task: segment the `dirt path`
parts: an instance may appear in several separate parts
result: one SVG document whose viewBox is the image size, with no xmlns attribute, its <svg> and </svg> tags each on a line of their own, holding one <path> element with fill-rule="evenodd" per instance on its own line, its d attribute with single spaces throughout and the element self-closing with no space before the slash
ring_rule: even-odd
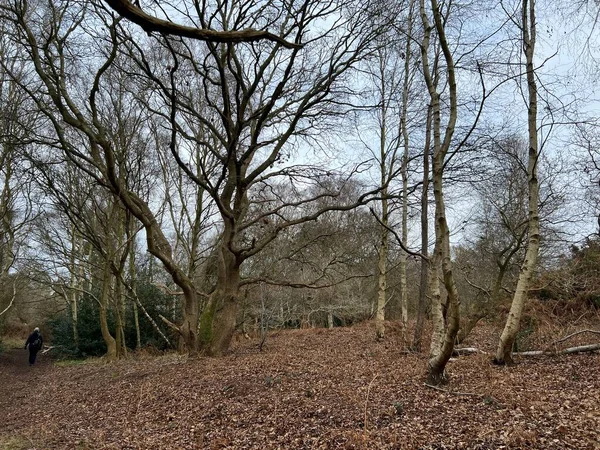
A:
<svg viewBox="0 0 600 450">
<path fill-rule="evenodd" d="M 38 355 L 35 366 L 30 367 L 28 363 L 28 351 L 23 348 L 10 348 L 0 353 L 0 373 L 4 376 L 11 376 L 19 378 L 25 376 L 48 369 L 51 365 L 50 359 L 45 355 L 38 353 Z"/>
<path fill-rule="evenodd" d="M 21 442 L 29 441 L 23 437 L 21 432 L 17 432 L 17 427 L 21 428 L 26 420 L 27 412 L 35 407 L 37 388 L 44 384 L 46 377 L 53 369 L 51 360 L 48 356 L 39 354 L 35 365 L 30 368 L 28 360 L 28 351 L 23 348 L 9 348 L 0 353 L 0 448 L 18 449 L 30 447 L 21 446 Z"/>
</svg>

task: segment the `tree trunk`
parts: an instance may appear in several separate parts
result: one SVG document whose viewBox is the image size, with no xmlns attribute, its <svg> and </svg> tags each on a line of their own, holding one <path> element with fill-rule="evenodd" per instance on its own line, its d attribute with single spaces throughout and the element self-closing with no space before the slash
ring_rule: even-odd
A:
<svg viewBox="0 0 600 450">
<path fill-rule="evenodd" d="M 528 91 L 528 120 L 529 142 L 528 173 L 529 201 L 528 226 L 528 243 L 526 255 L 521 267 L 519 276 L 510 311 L 502 334 L 500 338 L 494 361 L 497 364 L 512 364 L 512 349 L 519 327 L 530 284 L 537 266 L 539 247 L 540 231 L 538 206 L 539 198 L 539 185 L 537 175 L 537 165 L 539 153 L 537 130 L 537 89 L 533 61 L 536 36 L 535 0 L 523 0 L 522 7 L 522 30 L 523 48 L 525 53 Z"/>
<path fill-rule="evenodd" d="M 388 224 L 388 204 L 387 199 L 383 198 L 382 201 L 382 216 L 381 239 L 378 251 L 378 292 L 376 314 L 376 339 L 383 339 L 385 334 L 385 314 L 387 283 L 387 268 L 388 246 L 388 231 L 386 227 Z M 383 197 L 387 194 L 386 190 L 384 189 Z"/>
<path fill-rule="evenodd" d="M 440 248 L 439 255 L 441 262 L 443 278 L 448 297 L 447 302 L 446 327 L 443 341 L 439 353 L 431 357 L 429 361 L 429 372 L 428 383 L 435 385 L 445 380 L 445 367 L 452 354 L 456 337 L 460 326 L 460 317 L 458 293 L 454 280 L 450 250 L 450 233 L 445 214 L 445 208 L 443 190 L 443 167 L 444 161 L 442 152 L 435 152 L 433 168 L 434 194 L 436 206 L 436 232 Z M 434 120 L 439 121 L 439 96 L 434 108 Z M 435 140 L 436 128 L 440 129 L 437 123 L 434 127 L 434 140 Z M 438 113 L 435 112 L 438 108 Z"/>
<path fill-rule="evenodd" d="M 238 306 L 238 300 L 240 284 L 240 267 L 235 257 L 229 250 L 227 243 L 223 243 L 220 250 L 218 276 L 216 289 L 211 295 L 201 315 L 198 327 L 199 333 L 200 349 L 209 356 L 216 356 L 223 355 L 229 347 L 235 329 Z"/>
<path fill-rule="evenodd" d="M 380 181 L 382 189 L 381 196 L 381 206 L 382 210 L 381 215 L 381 221 L 382 225 L 381 230 L 380 241 L 378 249 L 378 291 L 375 322 L 376 324 L 376 339 L 383 339 L 385 335 L 385 311 L 387 300 L 387 263 L 389 247 L 389 232 L 387 228 L 389 221 L 388 190 L 387 186 L 389 181 L 388 172 L 393 170 L 394 158 L 389 162 L 390 166 L 388 170 L 387 151 L 386 152 L 387 115 L 387 102 L 385 69 L 380 58 L 381 104 L 381 120 L 379 124 L 380 143 Z"/>
<path fill-rule="evenodd" d="M 479 322 L 485 317 L 484 313 L 479 312 L 469 317 L 467 321 L 463 323 L 459 330 L 457 334 L 456 341 L 457 345 L 461 343 L 468 337 L 471 332 Z"/>
<path fill-rule="evenodd" d="M 402 100 L 401 126 L 404 149 L 401 168 L 402 186 L 402 217 L 401 221 L 402 233 L 402 241 L 406 245 L 408 241 L 408 171 L 409 149 L 409 134 L 407 125 L 407 121 L 409 94 L 411 65 L 412 61 L 411 54 L 413 20 L 414 0 L 410 0 L 409 8 L 406 45 L 404 59 L 404 74 Z M 405 251 L 401 251 L 400 260 L 401 317 L 403 326 L 402 331 L 404 342 L 406 345 L 408 341 L 408 303 L 407 280 L 407 259 L 408 255 Z"/>
<path fill-rule="evenodd" d="M 115 281 L 115 336 L 117 355 L 118 359 L 125 357 L 127 355 L 127 351 L 125 339 L 124 307 L 124 302 L 125 298 L 122 284 L 117 277 Z"/>
<path fill-rule="evenodd" d="M 428 362 L 429 373 L 428 382 L 434 386 L 446 380 L 445 367 L 452 354 L 456 337 L 460 323 L 459 299 L 454 279 L 450 250 L 450 231 L 447 223 L 443 187 L 443 176 L 445 159 L 451 144 L 457 117 L 457 108 L 456 85 L 453 57 L 445 35 L 445 20 L 442 16 L 437 0 L 431 0 L 431 7 L 439 42 L 446 64 L 446 75 L 450 102 L 448 119 L 443 139 L 441 135 L 441 118 L 440 95 L 437 91 L 437 86 L 431 74 L 427 54 L 431 29 L 425 9 L 423 0 L 421 0 L 420 6 L 423 25 L 425 32 L 421 53 L 422 54 L 424 73 L 431 101 L 433 125 L 434 154 L 433 159 L 433 185 L 435 204 L 436 232 L 436 252 L 441 261 L 441 266 L 444 284 L 448 296 L 447 303 L 446 326 L 443 342 L 438 354 L 430 358 Z"/>
<path fill-rule="evenodd" d="M 137 298 L 137 294 L 135 260 L 135 245 L 130 245 L 129 266 L 130 290 L 132 292 L 134 300 L 133 301 L 133 306 L 134 322 L 136 333 L 136 349 L 137 351 L 141 350 L 141 335 L 139 321 L 139 317 L 138 308 L 135 299 Z"/>
<path fill-rule="evenodd" d="M 421 203 L 421 213 L 420 217 L 421 223 L 421 254 L 426 257 L 428 256 L 429 237 L 429 223 L 428 218 L 429 196 L 429 167 L 431 131 L 431 107 L 428 108 L 426 127 L 426 136 L 423 159 L 423 179 Z M 423 258 L 421 260 L 421 266 L 419 296 L 416 321 L 412 345 L 412 349 L 417 352 L 421 350 L 421 344 L 426 310 L 430 262 Z"/>
<path fill-rule="evenodd" d="M 111 335 L 108 324 L 107 315 L 107 311 L 109 304 L 111 286 L 110 265 L 111 263 L 107 257 L 104 263 L 105 266 L 103 271 L 102 288 L 100 298 L 100 324 L 102 336 L 107 348 L 106 358 L 110 361 L 117 359 L 117 347 L 115 338 Z"/>
<path fill-rule="evenodd" d="M 431 358 L 438 356 L 440 352 L 443 340 L 444 332 L 445 328 L 444 323 L 443 310 L 441 302 L 441 295 L 439 283 L 439 259 L 436 251 L 434 249 L 434 254 L 429 269 L 429 289 L 431 300 L 431 318 L 433 327 L 429 354 Z"/>
<path fill-rule="evenodd" d="M 69 266 L 70 280 L 69 284 L 70 290 L 69 294 L 70 298 L 70 304 L 72 324 L 73 339 L 73 343 L 76 350 L 80 349 L 79 348 L 78 321 L 78 308 L 77 301 L 79 295 L 75 288 L 77 283 L 77 278 L 76 274 L 77 270 L 75 263 L 75 260 L 77 248 L 77 239 L 75 226 L 71 226 L 71 231 L 70 268 Z"/>
</svg>

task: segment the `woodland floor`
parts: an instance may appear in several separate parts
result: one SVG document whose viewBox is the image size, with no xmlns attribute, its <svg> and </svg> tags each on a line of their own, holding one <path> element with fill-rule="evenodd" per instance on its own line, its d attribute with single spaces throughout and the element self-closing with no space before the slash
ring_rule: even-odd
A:
<svg viewBox="0 0 600 450">
<path fill-rule="evenodd" d="M 449 363 L 450 384 L 446 388 L 454 393 L 441 392 L 424 386 L 426 359 L 424 355 L 403 353 L 398 335 L 376 343 L 370 324 L 347 328 L 285 331 L 269 336 L 264 350 L 259 353 L 256 341 L 239 340 L 227 357 L 190 359 L 175 355 L 140 357 L 109 364 L 96 360 L 77 365 L 57 364 L 42 355 L 35 367 L 28 367 L 25 349 L 9 349 L 0 355 L 0 450 L 51 449 L 496 449 L 504 448 L 569 449 L 600 449 L 600 353 L 521 359 L 514 368 L 492 366 L 489 353 L 463 356 Z M 470 343 L 487 352 L 493 351 L 498 331 L 482 325 L 476 329 Z"/>
</svg>

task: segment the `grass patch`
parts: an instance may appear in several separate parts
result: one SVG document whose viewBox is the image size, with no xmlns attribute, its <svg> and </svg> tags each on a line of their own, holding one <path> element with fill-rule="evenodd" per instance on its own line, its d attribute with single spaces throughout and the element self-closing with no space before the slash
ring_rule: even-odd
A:
<svg viewBox="0 0 600 450">
<path fill-rule="evenodd" d="M 80 366 L 85 365 L 90 363 L 91 362 L 86 359 L 66 359 L 62 360 L 54 361 L 54 365 L 58 367 L 65 367 Z"/>
<path fill-rule="evenodd" d="M 24 348 L 25 339 L 22 339 L 11 337 L 2 337 L 1 341 L 1 345 L 3 349 L 4 350 L 15 349 L 19 349 Z"/>
<path fill-rule="evenodd" d="M 34 448 L 31 442 L 24 438 L 19 436 L 4 436 L 0 435 L 0 450 L 28 450 Z"/>
</svg>

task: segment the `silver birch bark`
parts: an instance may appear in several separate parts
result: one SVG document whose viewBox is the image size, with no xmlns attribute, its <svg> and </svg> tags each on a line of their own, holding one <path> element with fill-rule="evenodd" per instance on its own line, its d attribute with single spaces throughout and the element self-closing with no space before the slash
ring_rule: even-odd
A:
<svg viewBox="0 0 600 450">
<path fill-rule="evenodd" d="M 525 258 L 521 266 L 519 277 L 511 306 L 504 329 L 500 338 L 494 361 L 498 364 L 512 364 L 512 349 L 518 330 L 529 287 L 536 268 L 539 250 L 540 230 L 538 205 L 539 201 L 539 184 L 537 174 L 537 164 L 539 152 L 537 129 L 537 89 L 534 64 L 533 60 L 536 40 L 536 29 L 535 0 L 522 0 L 522 29 L 523 49 L 526 60 L 526 71 L 528 94 L 528 135 L 529 144 L 528 171 L 529 203 L 528 222 L 529 230 L 527 250 Z"/>
</svg>

